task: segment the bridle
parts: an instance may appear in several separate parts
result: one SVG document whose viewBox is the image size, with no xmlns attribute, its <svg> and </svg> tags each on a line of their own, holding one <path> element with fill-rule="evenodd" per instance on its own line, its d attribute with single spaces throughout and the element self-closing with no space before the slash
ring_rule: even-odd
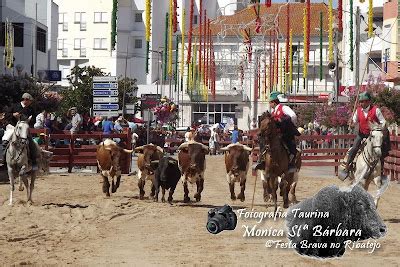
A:
<svg viewBox="0 0 400 267">
<path fill-rule="evenodd" d="M 14 140 L 9 144 L 16 147 L 18 147 L 22 146 L 22 148 L 19 153 L 15 161 L 18 161 L 24 150 L 27 149 L 28 142 L 28 138 L 26 137 L 21 137 L 20 133 L 19 131 L 20 127 L 18 127 L 21 122 L 22 121 L 18 121 L 14 129 L 14 135 L 16 136 L 16 140 Z M 14 156 L 12 159 L 14 160 Z M 15 145 L 16 143 L 16 146 Z"/>
<path fill-rule="evenodd" d="M 372 137 L 373 139 L 372 132 L 375 131 L 382 131 L 382 129 L 378 129 L 380 128 L 376 129 L 372 129 L 368 138 L 370 140 L 370 144 L 367 143 L 366 146 L 370 146 L 372 151 L 372 153 L 369 153 L 369 149 L 363 149 L 362 154 L 364 160 L 367 164 L 370 169 L 370 170 L 374 169 L 376 165 L 380 159 L 380 157 L 377 157 L 376 153 L 374 149 L 382 146 L 382 144 L 378 145 L 373 145 L 372 142 Z M 372 161 L 369 160 L 373 158 L 376 158 Z"/>
</svg>

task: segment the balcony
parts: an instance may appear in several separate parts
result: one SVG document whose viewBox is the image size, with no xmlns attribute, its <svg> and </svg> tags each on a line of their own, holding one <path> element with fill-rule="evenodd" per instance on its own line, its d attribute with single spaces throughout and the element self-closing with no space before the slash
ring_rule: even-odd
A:
<svg viewBox="0 0 400 267">
<path fill-rule="evenodd" d="M 64 31 L 68 31 L 68 24 L 69 23 L 65 22 L 63 23 L 62 24 L 62 30 Z"/>
</svg>

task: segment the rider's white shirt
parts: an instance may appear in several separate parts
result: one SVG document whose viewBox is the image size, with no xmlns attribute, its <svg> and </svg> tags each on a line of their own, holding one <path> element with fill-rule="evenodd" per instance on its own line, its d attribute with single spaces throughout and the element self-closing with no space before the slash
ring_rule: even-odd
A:
<svg viewBox="0 0 400 267">
<path fill-rule="evenodd" d="M 382 113 L 380 109 L 378 108 L 376 108 L 376 116 L 379 121 L 380 124 L 383 128 L 386 122 L 385 118 L 384 118 Z M 366 118 L 368 114 L 369 109 L 370 111 L 371 106 L 366 107 L 368 108 L 363 109 L 363 113 Z M 357 111 L 353 114 L 353 118 L 352 118 L 354 123 L 357 123 L 358 121 Z"/>
<path fill-rule="evenodd" d="M 282 105 L 282 109 L 283 113 L 291 118 L 292 122 L 296 125 L 297 121 L 297 116 L 293 110 L 288 106 L 284 105 Z M 276 109 L 272 108 L 271 107 L 271 112 L 273 112 L 278 109 L 279 106 L 281 106 L 281 104 L 279 104 L 274 108 Z"/>
</svg>

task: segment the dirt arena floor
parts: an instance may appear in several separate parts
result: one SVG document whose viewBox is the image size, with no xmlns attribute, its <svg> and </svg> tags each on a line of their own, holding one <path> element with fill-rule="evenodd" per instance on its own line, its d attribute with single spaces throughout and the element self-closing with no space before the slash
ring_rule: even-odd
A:
<svg viewBox="0 0 400 267">
<path fill-rule="evenodd" d="M 1 265 L 42 265 L 46 264 L 101 265 L 131 265 L 141 266 L 158 265 L 169 266 L 173 265 L 280 266 L 398 266 L 400 262 L 399 250 L 400 230 L 400 186 L 393 182 L 381 200 L 379 212 L 388 228 L 387 236 L 377 241 L 381 247 L 372 253 L 367 249 L 347 249 L 343 258 L 324 261 L 302 257 L 296 254 L 293 249 L 267 248 L 264 243 L 271 237 L 244 237 L 244 225 L 251 226 L 257 224 L 256 220 L 239 218 L 236 230 L 223 232 L 217 235 L 210 235 L 205 228 L 208 209 L 228 203 L 235 208 L 250 208 L 255 178 L 249 175 L 245 202 L 231 201 L 225 176 L 223 158 L 219 156 L 207 157 L 207 167 L 205 185 L 201 203 L 183 204 L 183 188 L 180 182 L 175 193 L 173 205 L 138 199 L 137 177 L 133 176 L 123 176 L 121 186 L 117 193 L 107 199 L 101 192 L 101 175 L 79 173 L 65 174 L 54 174 L 44 177 L 38 178 L 33 196 L 34 204 L 30 206 L 26 204 L 26 193 L 16 190 L 13 207 L 8 206 L 9 185 L 5 183 L 0 184 L 0 241 Z M 328 173 L 301 171 L 297 194 L 298 201 L 311 196 L 323 187 L 332 184 L 343 185 L 338 179 Z M 256 187 L 255 206 L 256 211 L 273 211 L 272 207 L 267 208 L 262 198 L 262 187 L 259 180 Z M 257 226 L 264 228 L 284 229 L 284 219 L 268 220 Z M 195 187 L 189 187 L 192 200 Z M 148 183 L 145 196 L 150 192 Z M 277 239 L 286 240 L 286 236 Z"/>
</svg>

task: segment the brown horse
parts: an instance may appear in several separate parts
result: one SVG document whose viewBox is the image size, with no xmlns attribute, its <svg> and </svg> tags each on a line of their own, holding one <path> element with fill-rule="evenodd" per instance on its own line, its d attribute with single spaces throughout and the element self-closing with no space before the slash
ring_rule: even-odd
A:
<svg viewBox="0 0 400 267">
<path fill-rule="evenodd" d="M 264 147 L 265 151 L 263 156 L 265 160 L 265 169 L 261 173 L 261 178 L 263 182 L 264 194 L 264 201 L 266 202 L 271 198 L 273 199 L 275 211 L 277 210 L 277 188 L 280 187 L 281 195 L 283 196 L 284 208 L 288 208 L 289 204 L 289 198 L 288 196 L 290 190 L 291 194 L 291 201 L 296 202 L 295 189 L 297 183 L 298 171 L 301 167 L 300 152 L 296 157 L 296 166 L 297 170 L 296 173 L 288 173 L 289 158 L 288 153 L 283 144 L 282 141 L 281 135 L 274 120 L 269 112 L 265 112 L 260 119 L 260 127 L 259 137 L 260 147 Z M 281 181 L 279 181 L 279 177 L 281 177 Z"/>
</svg>

